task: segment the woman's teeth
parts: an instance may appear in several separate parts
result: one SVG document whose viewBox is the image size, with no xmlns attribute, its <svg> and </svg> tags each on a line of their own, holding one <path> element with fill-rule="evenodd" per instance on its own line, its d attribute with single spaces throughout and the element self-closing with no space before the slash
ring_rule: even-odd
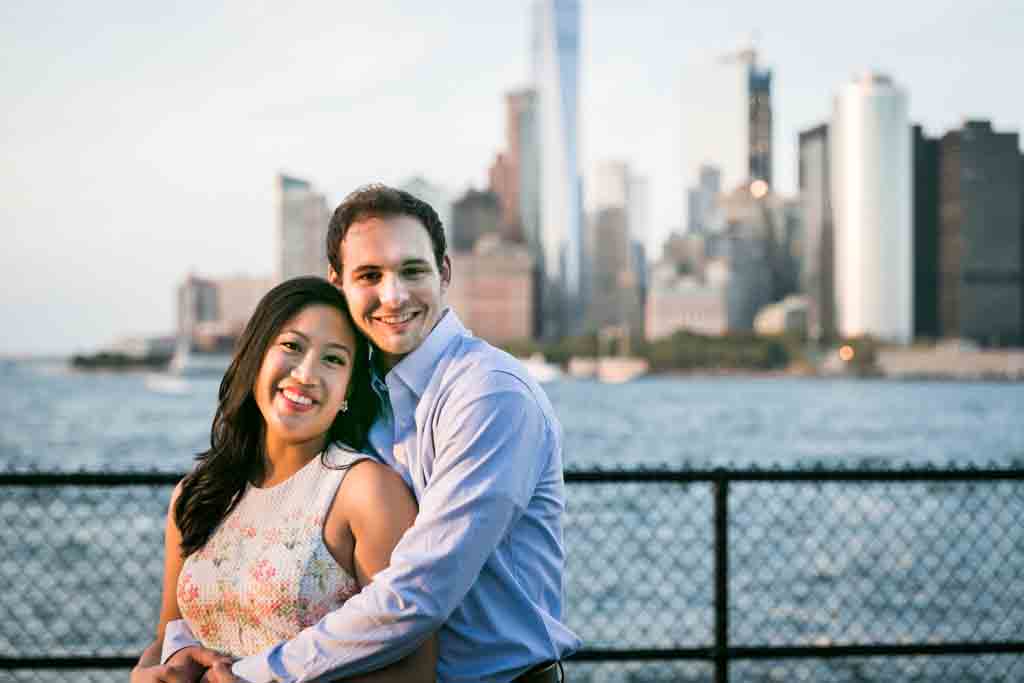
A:
<svg viewBox="0 0 1024 683">
<path fill-rule="evenodd" d="M 314 401 L 310 398 L 302 395 L 288 389 L 286 389 L 282 392 L 287 399 L 295 403 L 302 405 L 312 405 Z"/>
</svg>

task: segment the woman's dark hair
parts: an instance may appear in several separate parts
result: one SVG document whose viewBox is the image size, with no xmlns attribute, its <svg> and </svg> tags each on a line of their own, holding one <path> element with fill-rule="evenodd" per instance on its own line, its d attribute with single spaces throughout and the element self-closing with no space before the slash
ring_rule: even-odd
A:
<svg viewBox="0 0 1024 683">
<path fill-rule="evenodd" d="M 234 356 L 220 384 L 218 404 L 211 430 L 211 444 L 209 449 L 197 455 L 197 465 L 182 481 L 181 490 L 174 509 L 175 520 L 182 536 L 181 549 L 186 557 L 203 547 L 215 529 L 234 507 L 248 482 L 262 479 L 265 422 L 252 392 L 267 349 L 286 323 L 307 306 L 321 304 L 337 309 L 352 323 L 344 296 L 324 279 L 316 277 L 300 277 L 283 282 L 269 291 L 259 303 L 236 344 Z M 352 374 L 349 381 L 348 410 L 337 414 L 328 431 L 324 452 L 331 443 L 340 443 L 356 451 L 368 448 L 368 431 L 378 411 L 378 399 L 370 386 L 367 339 L 352 325 L 356 340 Z"/>
</svg>

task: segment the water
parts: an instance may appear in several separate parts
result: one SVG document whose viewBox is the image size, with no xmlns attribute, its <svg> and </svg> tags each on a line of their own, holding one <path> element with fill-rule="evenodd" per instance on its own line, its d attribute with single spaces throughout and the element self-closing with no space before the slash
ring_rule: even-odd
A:
<svg viewBox="0 0 1024 683">
<path fill-rule="evenodd" d="M 567 467 L 665 465 L 834 464 L 937 463 L 1007 463 L 1024 459 L 1024 383 L 957 383 L 835 379 L 651 377 L 623 385 L 606 385 L 590 381 L 560 381 L 545 386 L 566 431 L 565 458 Z M 213 379 L 169 381 L 148 374 L 73 373 L 58 365 L 34 365 L 22 363 L 0 371 L 0 467 L 53 469 L 186 470 L 195 453 L 207 447 L 219 380 Z"/>
<path fill-rule="evenodd" d="M 1017 521 L 1024 517 L 1021 483 L 734 483 L 730 506 L 730 634 L 734 645 L 1008 640 L 1024 630 L 1024 538 Z M 623 386 L 565 380 L 545 386 L 565 427 L 567 467 L 778 465 L 1010 464 L 1024 460 L 1024 384 L 741 378 L 650 377 Z M 135 654 L 150 639 L 158 605 L 167 487 L 8 489 L 0 491 L 0 584 L 8 587 L 0 607 L 0 655 Z M 569 486 L 566 524 L 568 621 L 590 647 L 701 647 L 713 639 L 711 487 L 705 484 L 598 484 Z M 178 381 L 142 374 L 76 374 L 59 365 L 0 365 L 0 468 L 184 471 L 206 445 L 219 382 L 215 379 Z M 1024 658 L 1013 656 L 819 660 L 736 663 L 732 680 L 883 681 L 1012 681 L 1024 676 Z M 571 664 L 571 681 L 711 680 L 709 667 L 695 662 Z M 23 672 L 11 680 L 41 680 L 37 672 Z"/>
</svg>

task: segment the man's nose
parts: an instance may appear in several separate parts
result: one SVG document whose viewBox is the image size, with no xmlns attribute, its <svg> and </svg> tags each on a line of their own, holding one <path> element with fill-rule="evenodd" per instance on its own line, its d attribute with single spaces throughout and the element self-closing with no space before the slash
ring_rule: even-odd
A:
<svg viewBox="0 0 1024 683">
<path fill-rule="evenodd" d="M 390 306 L 397 306 L 403 304 L 408 297 L 408 290 L 406 284 L 400 276 L 396 275 L 390 275 L 384 278 L 380 292 L 380 298 L 381 302 Z"/>
</svg>

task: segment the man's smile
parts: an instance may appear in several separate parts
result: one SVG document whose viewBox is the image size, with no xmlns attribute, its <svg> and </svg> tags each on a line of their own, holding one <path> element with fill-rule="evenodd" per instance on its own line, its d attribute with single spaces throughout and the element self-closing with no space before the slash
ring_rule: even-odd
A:
<svg viewBox="0 0 1024 683">
<path fill-rule="evenodd" d="M 380 315 L 370 316 L 373 321 L 391 326 L 400 326 L 412 320 L 416 317 L 420 315 L 422 311 L 417 310 L 415 311 L 409 311 L 398 314 Z"/>
</svg>

